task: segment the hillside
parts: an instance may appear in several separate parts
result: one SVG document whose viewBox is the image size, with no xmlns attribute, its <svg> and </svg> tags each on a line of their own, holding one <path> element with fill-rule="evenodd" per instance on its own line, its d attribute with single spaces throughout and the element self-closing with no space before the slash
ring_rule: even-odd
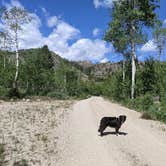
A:
<svg viewBox="0 0 166 166">
<path fill-rule="evenodd" d="M 108 62 L 106 63 L 101 63 L 93 64 L 92 62 L 88 61 L 70 61 L 66 59 L 63 58 L 57 54 L 53 52 L 51 52 L 51 57 L 53 61 L 54 65 L 54 69 L 56 70 L 62 67 L 62 66 L 73 70 L 73 69 L 79 71 L 77 72 L 81 72 L 84 79 L 87 79 L 89 75 L 95 79 L 101 79 L 106 77 L 107 76 L 111 75 L 117 71 L 121 69 L 121 62 L 115 63 Z M 32 49 L 20 50 L 20 57 L 22 60 L 24 62 L 28 56 L 32 56 L 35 57 L 38 53 L 40 50 L 40 48 L 34 48 L 36 49 Z M 15 55 L 13 52 L 7 52 L 1 51 L 0 56 L 5 53 L 5 57 L 9 57 L 10 61 L 14 61 Z"/>
<path fill-rule="evenodd" d="M 109 76 L 110 76 L 114 73 L 117 72 L 117 71 L 122 69 L 122 64 L 121 62 L 113 63 L 109 62 L 105 63 L 100 63 L 94 64 L 89 61 L 80 61 L 76 62 L 71 62 L 73 65 L 79 69 L 84 73 L 90 76 L 90 77 L 96 79 L 94 80 L 103 79 Z"/>
</svg>

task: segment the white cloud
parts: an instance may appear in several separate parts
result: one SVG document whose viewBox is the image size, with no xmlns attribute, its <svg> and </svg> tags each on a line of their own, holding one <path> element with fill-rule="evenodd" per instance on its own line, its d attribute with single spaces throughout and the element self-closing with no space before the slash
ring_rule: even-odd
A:
<svg viewBox="0 0 166 166">
<path fill-rule="evenodd" d="M 53 17 L 49 17 L 47 22 L 48 26 L 48 27 L 52 27 L 56 26 L 58 22 L 58 18 L 55 16 L 51 16 Z"/>
<path fill-rule="evenodd" d="M 11 5 L 14 6 L 24 8 L 20 2 L 16 0 L 11 0 Z"/>
<path fill-rule="evenodd" d="M 108 7 L 108 8 L 112 7 L 113 1 L 118 1 L 116 0 L 93 0 L 93 1 L 95 8 L 104 7 Z"/>
<path fill-rule="evenodd" d="M 93 33 L 94 38 L 95 37 L 99 35 L 100 31 L 100 29 L 96 28 L 95 28 L 92 33 Z"/>
<path fill-rule="evenodd" d="M 75 39 L 79 37 L 80 31 L 77 29 L 73 27 L 67 23 L 63 21 L 58 21 L 58 25 L 56 26 L 52 32 L 46 39 L 45 44 L 47 44 L 51 50 L 59 54 L 59 55 L 63 55 L 64 54 L 68 51 L 69 45 L 68 46 L 68 41 L 71 40 Z"/>
<path fill-rule="evenodd" d="M 8 3 L 3 0 L 2 3 L 2 5 L 9 9 L 13 7 L 15 7 L 24 8 L 22 4 L 17 0 L 11 0 L 10 3 Z"/>
<path fill-rule="evenodd" d="M 99 61 L 103 59 L 104 59 L 105 55 L 106 54 L 111 51 L 112 51 L 112 46 L 110 45 L 108 46 L 105 41 L 99 40 L 100 39 L 92 40 L 84 38 L 77 40 L 70 48 L 69 46 L 68 53 L 67 51 L 64 55 L 64 57 L 70 60 L 75 60 L 77 61 L 82 60 Z"/>
<path fill-rule="evenodd" d="M 65 22 L 64 23 L 63 21 L 59 23 L 56 28 L 56 32 L 61 38 L 62 39 L 67 40 L 72 39 L 76 37 L 78 37 L 78 36 L 80 32 L 80 31 L 69 24 Z"/>
<path fill-rule="evenodd" d="M 50 16 L 49 15 L 49 12 L 45 9 L 47 8 L 41 7 L 40 8 L 46 17 Z"/>
<path fill-rule="evenodd" d="M 156 46 L 154 42 L 154 40 L 149 40 L 148 42 L 141 47 L 140 51 L 147 52 L 151 52 L 156 51 Z"/>
<path fill-rule="evenodd" d="M 105 58 L 101 60 L 100 63 L 105 63 L 109 61 L 109 59 Z"/>
<path fill-rule="evenodd" d="M 39 17 L 36 14 L 32 13 L 30 15 L 32 18 L 31 22 L 26 24 L 22 25 L 22 30 L 19 34 L 20 40 L 20 47 L 21 49 L 39 47 L 43 45 L 44 45 L 45 39 L 40 31 L 41 22 Z"/>
<path fill-rule="evenodd" d="M 166 25 L 166 18 L 163 22 L 164 25 Z"/>
</svg>

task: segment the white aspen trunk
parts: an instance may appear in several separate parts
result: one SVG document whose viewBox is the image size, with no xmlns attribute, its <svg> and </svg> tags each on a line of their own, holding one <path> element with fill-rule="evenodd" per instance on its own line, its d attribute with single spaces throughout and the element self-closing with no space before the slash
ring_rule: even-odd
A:
<svg viewBox="0 0 166 166">
<path fill-rule="evenodd" d="M 15 77 L 14 81 L 17 82 L 18 78 L 19 68 L 19 56 L 18 49 L 16 49 L 16 68 Z"/>
<path fill-rule="evenodd" d="M 132 43 L 132 47 L 131 45 L 132 49 L 132 79 L 131 92 L 131 98 L 134 99 L 135 91 L 135 81 L 136 67 L 135 61 L 136 59 L 135 47 L 135 43 L 133 41 Z"/>
<path fill-rule="evenodd" d="M 7 47 L 6 44 L 6 40 L 7 40 L 5 35 L 4 34 L 3 47 L 3 48 L 5 52 Z M 4 53 L 4 61 L 3 64 L 5 70 L 6 67 L 6 53 Z"/>
<path fill-rule="evenodd" d="M 18 82 L 19 68 L 19 54 L 18 49 L 19 51 L 18 42 L 18 36 L 17 32 L 18 34 L 17 29 L 16 27 L 15 34 L 15 44 L 16 52 L 15 50 L 16 54 L 16 69 L 14 81 L 14 89 L 18 89 Z"/>
</svg>

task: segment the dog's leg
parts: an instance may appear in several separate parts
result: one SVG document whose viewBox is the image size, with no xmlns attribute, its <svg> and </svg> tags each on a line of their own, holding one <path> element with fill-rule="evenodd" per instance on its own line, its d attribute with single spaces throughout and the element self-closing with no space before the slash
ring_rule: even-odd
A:
<svg viewBox="0 0 166 166">
<path fill-rule="evenodd" d="M 115 128 L 116 135 L 118 136 L 119 131 L 119 127 Z"/>
<path fill-rule="evenodd" d="M 100 126 L 98 131 L 99 131 L 101 136 L 103 136 L 103 132 L 106 128 L 108 126 L 103 126 L 105 125 L 101 126 L 103 125 Z"/>
</svg>

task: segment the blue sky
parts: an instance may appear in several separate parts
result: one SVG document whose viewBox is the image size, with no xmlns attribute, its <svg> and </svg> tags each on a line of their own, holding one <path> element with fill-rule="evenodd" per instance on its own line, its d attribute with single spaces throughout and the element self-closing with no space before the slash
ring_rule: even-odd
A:
<svg viewBox="0 0 166 166">
<path fill-rule="evenodd" d="M 119 55 L 115 53 L 113 48 L 111 44 L 106 42 L 102 40 L 104 33 L 110 20 L 110 15 L 109 8 L 112 4 L 112 0 L 42 0 L 38 1 L 18 0 L 1 0 L 1 6 L 3 5 L 9 8 L 13 6 L 18 6 L 23 8 L 27 10 L 33 18 L 32 22 L 23 26 L 23 30 L 20 34 L 20 48 L 33 48 L 40 47 L 45 44 L 47 44 L 51 50 L 57 53 L 61 56 L 70 60 L 89 60 L 93 62 L 97 62 L 116 61 L 120 60 Z M 152 38 L 149 38 L 149 41 L 138 50 L 138 56 L 140 60 L 144 59 L 149 55 L 155 55 L 156 53 L 155 46 Z M 166 26 L 166 15 L 165 13 L 166 1 L 161 0 L 161 8 L 157 12 L 163 22 L 165 21 Z M 0 27 L 2 27 L 1 23 Z"/>
</svg>

